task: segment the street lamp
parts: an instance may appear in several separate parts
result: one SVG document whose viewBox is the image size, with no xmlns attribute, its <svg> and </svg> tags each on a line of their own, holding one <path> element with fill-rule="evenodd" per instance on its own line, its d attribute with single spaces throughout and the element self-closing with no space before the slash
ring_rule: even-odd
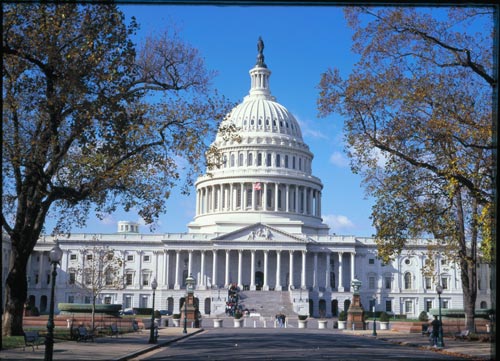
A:
<svg viewBox="0 0 500 361">
<path fill-rule="evenodd" d="M 186 279 L 186 295 L 184 303 L 184 323 L 183 334 L 187 334 L 187 309 L 189 297 L 189 294 L 192 294 L 194 291 L 194 287 L 195 281 L 191 274 Z"/>
<path fill-rule="evenodd" d="M 153 290 L 152 303 L 152 310 L 151 321 L 150 334 L 149 343 L 152 344 L 156 343 L 156 338 L 154 334 L 155 330 L 154 319 L 154 311 L 155 295 L 155 291 L 158 285 L 156 279 L 157 278 L 154 278 L 151 284 L 152 290 Z"/>
<path fill-rule="evenodd" d="M 53 357 L 53 347 L 54 341 L 53 337 L 54 323 L 54 298 L 55 285 L 57 273 L 57 264 L 61 261 L 63 252 L 59 246 L 56 239 L 56 244 L 51 250 L 49 254 L 49 260 L 52 266 L 51 293 L 49 315 L 47 326 L 47 335 L 45 339 L 45 348 L 44 361 L 52 361 Z"/>
<path fill-rule="evenodd" d="M 443 292 L 443 288 L 439 283 L 436 287 L 436 290 L 438 294 L 438 298 L 439 306 L 438 304 L 439 314 L 439 330 L 438 334 L 437 347 L 444 348 L 443 333 L 442 317 L 441 312 L 441 293 Z"/>
</svg>

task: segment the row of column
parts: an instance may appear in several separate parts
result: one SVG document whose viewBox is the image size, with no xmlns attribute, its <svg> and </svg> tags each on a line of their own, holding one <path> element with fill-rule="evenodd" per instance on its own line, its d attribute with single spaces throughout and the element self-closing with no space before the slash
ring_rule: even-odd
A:
<svg viewBox="0 0 500 361">
<path fill-rule="evenodd" d="M 293 287 L 295 283 L 294 274 L 294 252 L 301 252 L 300 279 L 300 286 L 303 290 L 309 286 L 306 283 L 306 274 L 307 264 L 306 259 L 307 251 L 303 250 L 301 251 L 261 250 L 263 251 L 250 250 L 250 290 L 255 290 L 257 285 L 255 280 L 256 268 L 256 252 L 263 252 L 263 274 L 262 287 L 265 291 L 270 289 L 269 278 L 270 273 L 269 266 L 269 254 L 274 252 L 276 255 L 276 269 L 274 289 L 281 290 L 285 287 L 289 289 Z M 219 253 L 223 251 L 224 257 L 224 287 L 228 287 L 231 283 L 230 276 L 230 263 L 231 250 L 217 250 L 205 251 L 195 251 L 200 253 L 200 263 L 199 276 L 197 280 L 197 287 L 203 289 L 207 287 L 206 280 L 207 276 L 206 263 L 206 253 L 211 251 L 213 260 L 211 274 L 212 278 L 211 285 L 219 285 L 221 280 L 217 279 L 219 260 Z M 174 289 L 180 289 L 182 284 L 181 273 L 185 266 L 187 267 L 187 274 L 193 274 L 193 251 L 175 250 L 174 283 Z M 313 265 L 312 288 L 317 289 L 321 286 L 318 282 L 318 258 L 323 254 L 325 261 L 325 282 L 324 286 L 326 290 L 331 290 L 330 282 L 331 262 L 332 253 L 324 252 L 313 252 Z M 281 277 L 282 272 L 281 261 L 282 253 L 289 253 L 289 275 L 288 284 L 283 284 Z M 246 250 L 237 250 L 238 254 L 237 267 L 237 284 L 241 289 L 243 286 L 243 252 Z M 169 252 L 164 251 L 163 284 L 168 287 L 170 276 L 169 272 L 170 268 L 171 256 Z M 343 282 L 343 256 L 344 252 L 338 252 L 338 291 L 342 293 L 345 289 Z M 355 252 L 348 252 L 350 255 L 350 278 L 353 278 L 355 274 Z M 181 253 L 188 252 L 187 264 L 181 263 Z"/>
<path fill-rule="evenodd" d="M 200 215 L 215 212 L 242 210 L 249 210 L 282 211 L 299 213 L 321 217 L 321 190 L 312 187 L 275 183 L 243 183 L 218 184 L 197 189 L 197 194 L 196 215 Z"/>
</svg>

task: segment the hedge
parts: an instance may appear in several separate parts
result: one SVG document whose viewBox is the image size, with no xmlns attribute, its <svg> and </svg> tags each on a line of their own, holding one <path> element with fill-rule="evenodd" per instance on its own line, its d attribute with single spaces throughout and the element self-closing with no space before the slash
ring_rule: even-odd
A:
<svg viewBox="0 0 500 361">
<path fill-rule="evenodd" d="M 92 304 L 64 303 L 59 303 L 58 308 L 62 314 L 81 313 L 92 313 Z M 122 309 L 122 304 L 95 304 L 95 313 L 101 313 L 113 315 L 118 315 L 120 310 Z"/>
</svg>

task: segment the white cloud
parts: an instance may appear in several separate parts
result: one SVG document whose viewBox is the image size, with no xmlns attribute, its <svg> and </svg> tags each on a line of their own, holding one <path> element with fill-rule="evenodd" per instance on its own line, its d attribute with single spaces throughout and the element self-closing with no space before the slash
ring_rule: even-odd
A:
<svg viewBox="0 0 500 361">
<path fill-rule="evenodd" d="M 117 223 L 117 222 L 113 216 L 112 214 L 107 214 L 103 219 L 99 221 L 100 223 L 107 226 L 112 225 L 116 225 Z"/>
<path fill-rule="evenodd" d="M 310 121 L 304 121 L 300 119 L 294 114 L 295 117 L 300 126 L 300 128 L 302 132 L 303 137 L 309 137 L 319 139 L 328 139 L 328 136 L 323 132 L 315 130 L 309 125 Z"/>
<path fill-rule="evenodd" d="M 347 217 L 343 215 L 323 215 L 322 218 L 324 223 L 325 223 L 330 227 L 332 232 L 335 233 L 339 233 L 350 230 L 354 229 L 355 226 L 353 222 Z"/>
<path fill-rule="evenodd" d="M 347 158 L 343 153 L 337 151 L 332 154 L 331 155 L 329 159 L 331 163 L 339 167 L 347 167 L 349 166 L 349 162 Z"/>
</svg>

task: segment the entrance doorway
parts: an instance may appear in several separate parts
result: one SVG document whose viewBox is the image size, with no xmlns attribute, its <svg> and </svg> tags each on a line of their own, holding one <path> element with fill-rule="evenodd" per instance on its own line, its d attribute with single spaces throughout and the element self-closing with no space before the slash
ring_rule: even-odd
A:
<svg viewBox="0 0 500 361">
<path fill-rule="evenodd" d="M 255 273 L 255 280 L 256 290 L 260 290 L 262 289 L 264 276 L 263 272 L 259 271 L 258 271 L 256 272 Z"/>
</svg>

